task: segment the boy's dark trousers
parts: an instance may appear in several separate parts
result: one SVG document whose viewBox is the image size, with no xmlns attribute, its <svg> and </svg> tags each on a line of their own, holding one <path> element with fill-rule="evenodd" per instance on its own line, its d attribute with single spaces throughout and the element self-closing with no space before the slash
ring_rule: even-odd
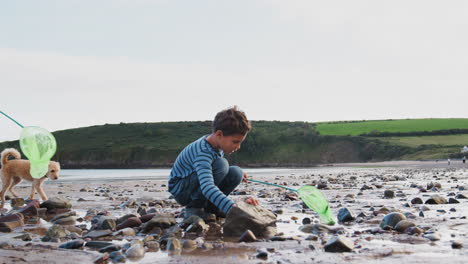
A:
<svg viewBox="0 0 468 264">
<path fill-rule="evenodd" d="M 185 178 L 180 179 L 182 186 L 181 185 L 182 190 L 178 195 L 174 197 L 178 203 L 189 208 L 204 208 L 209 210 L 207 211 L 213 211 L 217 209 L 203 194 L 200 185 L 197 173 L 195 172 Z M 220 157 L 214 161 L 212 165 L 214 183 L 225 195 L 229 195 L 240 183 L 243 177 L 243 171 L 237 166 L 230 166 L 227 160 L 223 157 Z"/>
</svg>

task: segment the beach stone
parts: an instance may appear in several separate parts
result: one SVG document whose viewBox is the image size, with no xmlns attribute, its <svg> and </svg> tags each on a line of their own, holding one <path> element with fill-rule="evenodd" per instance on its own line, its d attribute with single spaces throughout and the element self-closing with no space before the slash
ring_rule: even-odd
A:
<svg viewBox="0 0 468 264">
<path fill-rule="evenodd" d="M 102 253 L 109 252 L 118 251 L 122 248 L 120 246 L 113 244 L 108 246 L 107 246 L 99 249 L 99 252 Z"/>
<path fill-rule="evenodd" d="M 311 219 L 309 217 L 305 217 L 304 219 L 303 217 L 302 223 L 303 225 L 308 224 L 312 223 L 311 222 Z"/>
<path fill-rule="evenodd" d="M 91 248 L 99 249 L 107 247 L 113 245 L 113 243 L 104 241 L 89 241 L 87 242 L 86 242 L 85 246 Z"/>
<path fill-rule="evenodd" d="M 156 214 L 149 214 L 142 216 L 139 218 L 142 222 L 143 223 L 145 223 L 152 219 Z"/>
<path fill-rule="evenodd" d="M 422 236 L 432 241 L 437 241 L 441 239 L 441 238 L 440 234 L 436 233 L 429 233 L 431 234 L 426 234 Z"/>
<path fill-rule="evenodd" d="M 112 234 L 112 230 L 93 230 L 85 235 L 84 238 L 89 238 L 93 239 L 102 237 L 109 236 Z"/>
<path fill-rule="evenodd" d="M 406 220 L 406 217 L 402 214 L 397 212 L 393 212 L 386 215 L 382 220 L 379 227 L 384 228 L 385 226 L 389 226 L 393 228 L 402 220 Z"/>
<path fill-rule="evenodd" d="M 119 230 L 130 227 L 136 227 L 141 225 L 142 223 L 142 221 L 137 217 L 129 217 L 129 218 L 122 222 L 116 226 L 116 230 Z"/>
<path fill-rule="evenodd" d="M 412 222 L 407 220 L 400 220 L 395 227 L 395 231 L 396 230 L 401 233 L 405 232 L 408 228 L 413 227 L 416 225 Z"/>
<path fill-rule="evenodd" d="M 426 201 L 425 204 L 447 204 L 447 200 L 443 197 L 442 197 L 439 195 L 432 195 L 431 198 Z"/>
<path fill-rule="evenodd" d="M 455 204 L 460 203 L 458 200 L 453 198 L 449 198 L 448 203 L 451 204 Z"/>
<path fill-rule="evenodd" d="M 353 242 L 343 236 L 332 236 L 334 237 L 330 238 L 324 246 L 324 250 L 327 252 L 339 253 L 340 252 L 350 252 L 353 250 L 354 246 Z"/>
<path fill-rule="evenodd" d="M 47 200 L 40 204 L 40 208 L 47 208 L 48 210 L 55 209 L 67 209 L 71 208 L 71 204 L 69 200 L 61 196 L 57 196 L 55 197 L 50 198 Z"/>
<path fill-rule="evenodd" d="M 458 196 L 457 194 L 455 198 L 458 199 L 468 199 L 465 195 L 461 194 L 458 194 Z"/>
<path fill-rule="evenodd" d="M 136 231 L 132 228 L 128 227 L 117 231 L 113 233 L 114 236 L 118 235 L 127 236 L 134 236 L 136 235 Z"/>
<path fill-rule="evenodd" d="M 171 237 L 167 239 L 166 249 L 169 251 L 180 251 L 182 249 L 182 245 L 179 239 L 178 239 L 174 237 Z"/>
<path fill-rule="evenodd" d="M 57 248 L 72 249 L 77 249 L 83 247 L 84 243 L 85 243 L 84 240 L 80 239 L 75 239 L 77 240 L 73 240 L 62 244 Z"/>
<path fill-rule="evenodd" d="M 143 232 L 146 233 L 152 230 L 153 228 L 157 227 L 164 228 L 162 229 L 168 228 L 176 224 L 176 220 L 173 216 L 169 215 L 155 215 L 152 219 L 145 223 L 143 228 Z"/>
<path fill-rule="evenodd" d="M 215 238 L 219 238 L 223 236 L 222 227 L 220 224 L 212 222 L 211 222 L 209 223 L 208 224 L 209 228 L 207 232 L 206 231 L 206 236 L 209 237 Z"/>
<path fill-rule="evenodd" d="M 195 240 L 187 239 L 188 240 L 184 240 L 182 247 L 183 247 L 184 251 L 190 251 L 188 252 L 195 250 L 197 248 L 197 244 Z"/>
<path fill-rule="evenodd" d="M 12 232 L 15 228 L 19 227 L 24 226 L 24 216 L 19 213 L 15 213 L 7 216 L 0 217 L 0 232 Z"/>
<path fill-rule="evenodd" d="M 116 228 L 116 218 L 112 216 L 100 216 L 98 219 L 96 228 L 94 229 L 99 230 L 115 230 Z"/>
<path fill-rule="evenodd" d="M 195 215 L 193 215 L 188 218 L 184 220 L 184 223 L 188 225 L 187 229 L 186 227 L 186 232 L 206 232 L 209 228 L 209 227 L 202 218 L 199 217 Z"/>
<path fill-rule="evenodd" d="M 12 208 L 19 207 L 20 207 L 24 206 L 25 202 L 26 201 L 22 198 L 15 198 L 11 199 L 10 203 Z"/>
<path fill-rule="evenodd" d="M 21 239 L 23 241 L 31 241 L 32 239 L 32 237 L 30 233 L 26 233 L 22 234 L 13 238 L 17 239 Z"/>
<path fill-rule="evenodd" d="M 247 230 L 240 236 L 239 241 L 240 242 L 255 242 L 257 239 L 254 233 L 250 230 Z"/>
<path fill-rule="evenodd" d="M 460 249 L 464 246 L 463 245 L 461 241 L 453 241 L 451 245 L 452 248 L 455 249 Z"/>
<path fill-rule="evenodd" d="M 321 234 L 322 233 L 336 233 L 343 230 L 343 227 L 337 226 L 339 227 L 331 227 L 326 225 L 320 224 L 309 224 L 299 227 L 299 230 L 305 233 Z"/>
<path fill-rule="evenodd" d="M 123 254 L 122 252 L 118 251 L 114 251 L 110 253 L 109 252 L 109 257 L 112 261 L 114 263 L 124 263 L 126 262 L 126 258 Z"/>
<path fill-rule="evenodd" d="M 136 205 L 136 200 L 132 198 L 124 202 L 119 206 L 122 208 L 131 207 L 135 207 Z"/>
<path fill-rule="evenodd" d="M 156 241 L 147 241 L 149 242 L 145 242 L 145 247 L 147 247 L 148 251 L 151 252 L 155 252 L 159 250 L 160 246 L 160 244 Z"/>
<path fill-rule="evenodd" d="M 389 199 L 394 198 L 395 196 L 395 194 L 393 190 L 385 190 L 384 193 L 384 198 Z"/>
<path fill-rule="evenodd" d="M 224 236 L 239 237 L 247 230 L 251 230 L 256 236 L 261 238 L 263 237 L 267 238 L 273 236 L 276 232 L 276 215 L 267 209 L 259 205 L 255 206 L 241 201 L 232 207 L 228 213 L 223 228 Z"/>
<path fill-rule="evenodd" d="M 417 227 L 410 227 L 408 228 L 407 228 L 405 232 L 410 235 L 418 235 L 423 233 L 424 232 L 421 228 Z"/>
<path fill-rule="evenodd" d="M 427 184 L 427 190 L 433 189 L 434 188 L 441 189 L 442 187 L 440 183 L 438 182 L 431 182 Z"/>
<path fill-rule="evenodd" d="M 312 241 L 318 241 L 319 237 L 316 235 L 308 235 L 305 239 L 305 240 Z"/>
<path fill-rule="evenodd" d="M 54 224 L 65 225 L 74 225 L 76 223 L 76 219 L 78 219 L 74 216 L 67 216 L 69 217 L 64 217 L 54 220 L 56 221 L 50 221 Z"/>
<path fill-rule="evenodd" d="M 411 201 L 411 204 L 423 204 L 423 202 L 421 198 L 417 197 L 415 199 L 414 197 Z"/>
<path fill-rule="evenodd" d="M 367 185 L 363 185 L 360 190 L 362 191 L 367 190 L 371 190 L 374 188 Z"/>
<path fill-rule="evenodd" d="M 60 225 L 54 224 L 54 225 L 50 227 L 47 231 L 45 235 L 41 240 L 44 242 L 53 241 L 51 240 L 57 239 L 59 240 L 66 237 L 66 236 L 70 234 L 70 232 Z"/>
<path fill-rule="evenodd" d="M 27 203 L 27 205 L 19 210 L 18 213 L 21 213 L 24 217 L 41 216 L 38 209 L 40 206 L 40 204 L 38 200 L 31 200 L 31 201 Z M 44 214 L 46 210 L 47 209 L 45 209 Z"/>
<path fill-rule="evenodd" d="M 262 259 L 263 260 L 267 260 L 268 258 L 268 252 L 264 251 L 260 251 L 256 256 L 256 258 Z"/>
<path fill-rule="evenodd" d="M 355 220 L 356 216 L 355 218 L 354 212 L 353 214 L 348 208 L 341 208 L 338 212 L 337 218 L 339 222 L 347 222 Z"/>
<path fill-rule="evenodd" d="M 129 218 L 136 217 L 138 218 L 140 216 L 133 214 L 127 214 L 123 216 L 118 218 L 116 221 L 116 224 L 119 225 L 129 219 Z"/>
</svg>

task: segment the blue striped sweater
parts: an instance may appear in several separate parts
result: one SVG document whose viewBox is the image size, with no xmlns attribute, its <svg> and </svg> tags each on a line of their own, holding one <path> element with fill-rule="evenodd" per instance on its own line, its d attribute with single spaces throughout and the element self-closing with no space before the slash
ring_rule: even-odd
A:
<svg viewBox="0 0 468 264">
<path fill-rule="evenodd" d="M 186 146 L 178 156 L 171 170 L 169 182 L 169 192 L 175 196 L 184 191 L 181 187 L 182 186 L 181 181 L 171 181 L 171 179 L 178 178 L 184 178 L 196 171 L 202 192 L 207 199 L 221 210 L 226 213 L 228 212 L 234 203 L 231 199 L 226 196 L 214 183 L 212 168 L 213 162 L 219 157 L 223 157 L 224 154 L 222 150 L 217 151 L 206 141 L 207 135 L 206 135 Z"/>
</svg>

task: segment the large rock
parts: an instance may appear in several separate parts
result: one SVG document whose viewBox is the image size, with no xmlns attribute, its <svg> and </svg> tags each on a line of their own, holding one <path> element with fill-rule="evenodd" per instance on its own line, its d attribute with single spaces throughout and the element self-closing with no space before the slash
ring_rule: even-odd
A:
<svg viewBox="0 0 468 264">
<path fill-rule="evenodd" d="M 44 202 L 39 206 L 42 208 L 47 208 L 48 210 L 55 209 L 67 209 L 71 208 L 71 204 L 69 200 L 63 197 L 59 196 L 55 197 L 53 197 Z"/>
<path fill-rule="evenodd" d="M 335 253 L 338 252 L 350 252 L 353 250 L 354 246 L 353 242 L 343 236 L 334 236 L 328 240 L 323 249 L 327 252 L 331 252 Z"/>
<path fill-rule="evenodd" d="M 247 230 L 251 230 L 256 236 L 261 238 L 263 237 L 268 238 L 276 233 L 276 215 L 259 205 L 255 206 L 244 202 L 239 202 L 231 208 L 227 215 L 223 227 L 224 235 L 229 237 L 239 237 Z"/>
</svg>

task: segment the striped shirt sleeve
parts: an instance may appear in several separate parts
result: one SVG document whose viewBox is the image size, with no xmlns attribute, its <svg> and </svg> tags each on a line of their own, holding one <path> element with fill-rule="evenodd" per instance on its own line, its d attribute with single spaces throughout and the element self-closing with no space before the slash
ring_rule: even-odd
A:
<svg viewBox="0 0 468 264">
<path fill-rule="evenodd" d="M 200 187 L 204 196 L 212 203 L 221 210 L 226 213 L 230 210 L 234 202 L 223 193 L 214 183 L 212 171 L 213 156 L 209 153 L 201 151 L 196 159 L 195 158 L 194 166 L 199 179 Z"/>
</svg>

